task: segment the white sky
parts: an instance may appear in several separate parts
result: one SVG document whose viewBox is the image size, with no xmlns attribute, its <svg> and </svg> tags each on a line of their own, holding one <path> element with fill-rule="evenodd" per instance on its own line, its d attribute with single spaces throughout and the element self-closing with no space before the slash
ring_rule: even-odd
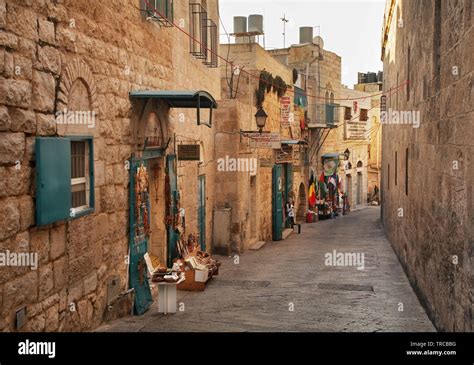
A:
<svg viewBox="0 0 474 365">
<path fill-rule="evenodd" d="M 314 26 L 314 36 L 321 35 L 324 41 L 324 48 L 337 54 L 342 57 L 342 82 L 350 87 L 357 82 L 357 72 L 377 71 L 382 70 L 382 64 L 380 60 L 381 48 L 381 33 L 385 0 L 299 0 L 295 1 L 263 0 L 220 0 L 220 16 L 228 33 L 233 33 L 233 16 L 247 16 L 251 14 L 260 14 L 264 16 L 265 44 L 267 48 L 283 48 L 283 23 L 280 19 L 285 14 L 286 18 L 290 20 L 286 25 L 286 47 L 299 42 L 299 26 Z M 221 24 L 221 43 L 227 43 L 227 38 Z"/>
</svg>

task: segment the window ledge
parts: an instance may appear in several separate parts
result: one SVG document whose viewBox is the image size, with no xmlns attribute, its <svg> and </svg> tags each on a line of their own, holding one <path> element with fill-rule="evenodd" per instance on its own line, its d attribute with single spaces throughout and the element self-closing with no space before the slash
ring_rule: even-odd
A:
<svg viewBox="0 0 474 365">
<path fill-rule="evenodd" d="M 76 212 L 74 216 L 75 217 L 70 217 L 69 220 L 72 220 L 83 217 L 84 216 L 92 213 L 95 212 L 95 208 L 93 207 L 92 207 Z"/>
</svg>

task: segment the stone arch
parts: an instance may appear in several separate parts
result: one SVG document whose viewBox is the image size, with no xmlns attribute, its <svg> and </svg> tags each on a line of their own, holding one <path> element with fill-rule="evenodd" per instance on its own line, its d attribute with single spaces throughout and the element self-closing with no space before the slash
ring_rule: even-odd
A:
<svg viewBox="0 0 474 365">
<path fill-rule="evenodd" d="M 298 222 L 303 221 L 305 221 L 306 214 L 307 208 L 307 194 L 306 189 L 304 183 L 299 184 L 298 193 L 298 205 L 296 211 L 296 219 Z"/>
<path fill-rule="evenodd" d="M 58 135 L 86 135 L 95 134 L 93 129 L 97 130 L 97 116 L 99 111 L 97 89 L 93 75 L 87 64 L 82 59 L 74 59 L 62 71 L 56 103 L 56 117 L 57 131 Z"/>
<path fill-rule="evenodd" d="M 70 63 L 69 63 L 62 73 L 57 100 L 57 109 L 61 111 L 69 108 L 70 104 L 79 103 L 81 100 L 74 99 L 77 97 L 84 97 L 83 90 L 87 91 L 90 111 L 98 112 L 97 88 L 94 77 L 88 65 L 81 59 L 75 59 Z"/>
<path fill-rule="evenodd" d="M 168 125 L 169 113 L 169 108 L 164 102 L 154 99 L 148 98 L 150 99 L 137 100 L 132 103 L 132 111 L 131 126 L 134 149 L 136 151 L 145 149 L 145 137 L 159 137 L 161 140 L 161 146 L 153 145 L 154 148 L 162 147 L 163 148 L 168 145 L 169 137 Z"/>
</svg>

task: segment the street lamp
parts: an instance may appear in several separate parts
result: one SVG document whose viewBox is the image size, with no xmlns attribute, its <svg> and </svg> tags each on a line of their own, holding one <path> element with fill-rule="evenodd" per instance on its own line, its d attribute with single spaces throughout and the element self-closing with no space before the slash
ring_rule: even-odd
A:
<svg viewBox="0 0 474 365">
<path fill-rule="evenodd" d="M 343 154 L 344 156 L 344 158 L 345 160 L 349 160 L 350 154 L 350 153 L 349 149 L 346 149 Z"/>
<path fill-rule="evenodd" d="M 255 115 L 257 127 L 258 127 L 260 134 L 261 134 L 263 129 L 265 126 L 267 118 L 267 115 L 261 106 L 257 111 Z"/>
</svg>

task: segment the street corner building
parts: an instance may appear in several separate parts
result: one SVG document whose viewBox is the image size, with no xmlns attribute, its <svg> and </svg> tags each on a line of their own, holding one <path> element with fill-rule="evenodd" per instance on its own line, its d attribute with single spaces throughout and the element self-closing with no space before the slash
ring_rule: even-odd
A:
<svg viewBox="0 0 474 365">
<path fill-rule="evenodd" d="M 247 40 L 247 36 L 237 37 L 235 44 L 221 44 L 221 52 L 226 53 L 241 70 L 237 73 L 226 65 L 221 65 L 222 73 L 222 99 L 216 116 L 218 120 L 216 139 L 216 157 L 221 160 L 230 158 L 242 163 L 249 161 L 248 165 L 256 167 L 251 170 L 245 169 L 219 169 L 216 178 L 216 207 L 214 215 L 228 224 L 214 226 L 215 231 L 214 244 L 217 250 L 227 254 L 231 251 L 241 252 L 261 246 L 267 241 L 277 241 L 283 239 L 292 227 L 290 223 L 286 206 L 291 200 L 294 207 L 295 219 L 301 222 L 304 218 L 307 208 L 308 171 L 307 154 L 307 143 L 304 120 L 305 114 L 295 101 L 292 68 L 281 63 L 255 41 Z M 261 112 L 266 120 L 259 131 L 255 127 L 255 119 Z"/>
<path fill-rule="evenodd" d="M 474 49 L 472 17 L 473 1 L 413 1 L 387 0 L 382 39 L 382 60 L 384 64 L 384 96 L 381 100 L 381 110 L 398 117 L 383 119 L 382 178 L 382 217 L 386 232 L 413 285 L 437 328 L 446 331 L 472 331 L 474 327 L 474 259 L 473 255 L 474 221 L 473 170 L 474 106 L 472 89 Z M 401 84 L 402 92 L 391 95 Z"/>
<path fill-rule="evenodd" d="M 211 250 L 212 222 L 215 190 L 214 137 L 218 121 L 214 119 L 221 88 L 221 78 L 218 63 L 218 0 L 204 1 L 196 6 L 184 1 L 118 1 L 108 2 L 92 1 L 38 2 L 1 0 L 0 7 L 0 252 L 38 254 L 37 268 L 21 265 L 0 266 L 0 331 L 82 331 L 94 329 L 106 319 L 130 313 L 131 301 L 136 315 L 144 312 L 152 301 L 144 256 L 148 253 L 159 267 L 170 267 L 188 242 L 194 243 L 204 255 Z M 171 25 L 181 19 L 186 25 L 186 32 L 195 30 L 192 38 Z M 206 48 L 199 47 L 203 38 L 208 43 Z M 206 18 L 205 27 L 199 26 L 201 18 Z"/>
</svg>

